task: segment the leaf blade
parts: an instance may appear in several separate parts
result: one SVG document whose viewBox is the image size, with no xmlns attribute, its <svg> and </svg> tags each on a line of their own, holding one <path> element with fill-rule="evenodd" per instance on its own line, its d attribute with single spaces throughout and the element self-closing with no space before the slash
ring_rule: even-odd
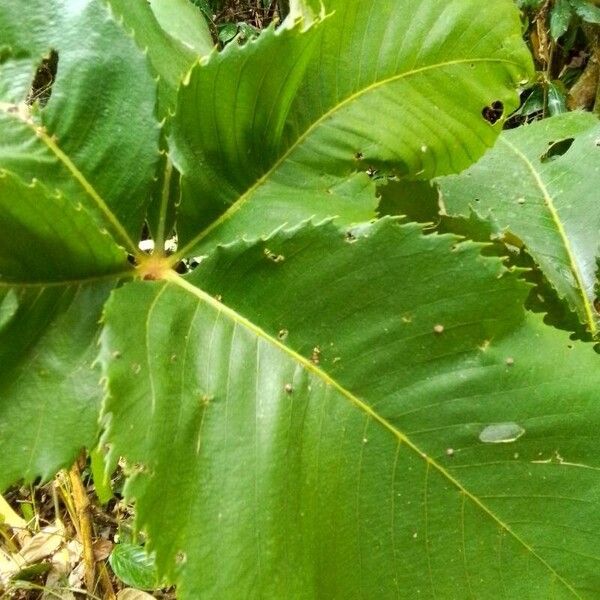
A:
<svg viewBox="0 0 600 600">
<path fill-rule="evenodd" d="M 491 127 L 481 114 L 495 102 L 500 113 L 516 108 L 514 87 L 530 73 L 531 61 L 521 42 L 517 14 L 510 2 L 500 4 L 493 25 L 473 2 L 446 4 L 431 0 L 416 6 L 408 2 L 397 2 L 376 12 L 373 2 L 327 3 L 336 12 L 302 33 L 289 22 L 277 32 L 267 32 L 241 49 L 233 47 L 192 71 L 189 84 L 181 89 L 178 112 L 174 121 L 175 162 L 183 175 L 182 211 L 187 221 L 181 240 L 187 246 L 180 254 L 231 241 L 242 234 L 264 235 L 283 223 L 269 219 L 275 199 L 286 205 L 288 214 L 302 207 L 293 188 L 299 184 L 306 190 L 304 197 L 317 199 L 301 217 L 290 217 L 290 225 L 315 215 L 321 219 L 337 215 L 344 224 L 369 220 L 372 207 L 365 198 L 362 219 L 345 213 L 344 196 L 335 205 L 327 194 L 352 172 L 379 169 L 404 176 L 425 178 L 437 174 L 457 171 L 474 161 L 494 141 L 500 126 Z M 219 87 L 215 97 L 232 97 L 232 102 L 218 103 L 212 95 L 218 82 L 230 80 L 226 73 L 239 70 L 240 86 L 231 91 Z M 305 72 L 301 83 L 288 75 L 295 69 Z M 490 33 L 500 42 L 481 41 L 482 32 Z M 200 123 L 197 106 L 209 107 Z M 391 40 L 406 40 L 398 49 Z M 275 103 L 280 89 L 285 90 L 281 101 Z M 372 23 L 373 31 L 365 30 L 365 23 Z M 244 221 L 244 227 L 236 228 L 235 221 Z M 406 113 L 407 120 L 392 117 Z M 265 84 L 264 72 L 271 74 Z M 448 29 L 462 34 L 449 35 Z"/>
<path fill-rule="evenodd" d="M 593 202 L 584 212 L 582 202 L 594 198 L 597 168 L 595 163 L 597 152 L 596 141 L 600 130 L 597 120 L 591 115 L 583 113 L 572 113 L 555 117 L 513 132 L 505 132 L 496 147 L 479 163 L 464 174 L 440 179 L 442 201 L 449 214 L 466 214 L 469 206 L 483 216 L 492 212 L 498 233 L 507 228 L 525 243 L 530 253 L 561 297 L 566 298 L 570 306 L 593 334 L 597 332 L 598 318 L 594 307 L 597 245 L 590 222 L 595 223 L 598 219 Z M 483 181 L 482 175 L 495 181 L 496 189 Z M 505 169 L 505 164 L 512 164 L 512 169 Z"/>
<path fill-rule="evenodd" d="M 59 470 L 70 466 L 84 447 L 94 447 L 99 434 L 98 421 L 102 392 L 99 385 L 100 373 L 94 368 L 101 310 L 115 282 L 101 282 L 69 285 L 0 287 L 0 298 L 11 294 L 18 302 L 11 318 L 0 329 L 0 449 L 4 458 L 0 478 L 0 490 L 23 479 L 30 483 L 39 477 L 46 481 Z"/>
<path fill-rule="evenodd" d="M 98 230 L 93 218 L 80 205 L 76 206 L 57 192 L 52 194 L 37 182 L 27 186 L 10 173 L 0 170 L 0 208 L 2 212 L 2 226 L 0 244 L 0 271 L 3 287 L 8 283 L 47 283 L 85 279 L 92 277 L 117 276 L 128 269 L 127 256 L 117 244 L 107 235 Z"/>
<path fill-rule="evenodd" d="M 158 153 L 158 124 L 154 115 L 155 86 L 143 56 L 133 42 L 111 17 L 102 3 L 86 1 L 69 11 L 64 0 L 53 0 L 51 4 L 37 0 L 23 7 L 18 3 L 5 4 L 0 10 L 0 31 L 11 46 L 11 53 L 20 53 L 39 63 L 53 49 L 58 57 L 57 71 L 47 104 L 28 106 L 24 97 L 15 105 L 13 97 L 0 105 L 0 129 L 5 140 L 0 157 L 2 167 L 14 172 L 27 182 L 38 177 L 47 187 L 59 189 L 75 202 L 79 201 L 97 215 L 99 226 L 106 226 L 129 252 L 135 253 Z M 49 7 L 52 17 L 46 19 Z M 98 35 L 87 35 L 94 30 Z"/>
<path fill-rule="evenodd" d="M 148 533 L 160 567 L 178 581 L 181 598 L 227 593 L 276 597 L 284 590 L 298 597 L 356 596 L 358 590 L 378 589 L 382 597 L 411 596 L 419 589 L 431 595 L 450 595 L 457 585 L 473 587 L 475 597 L 483 596 L 497 576 L 494 560 L 500 529 L 504 534 L 507 595 L 534 598 L 554 585 L 558 597 L 575 597 L 595 576 L 592 558 L 585 568 L 569 558 L 562 530 L 551 525 L 534 530 L 519 522 L 525 509 L 547 503 L 547 498 L 520 500 L 529 488 L 574 489 L 569 466 L 559 470 L 549 448 L 549 438 L 568 460 L 589 462 L 592 437 L 570 445 L 571 431 L 587 423 L 590 434 L 598 418 L 591 381 L 566 396 L 569 381 L 596 365 L 597 356 L 582 344 L 569 351 L 567 336 L 544 326 L 539 318 L 523 318 L 522 303 L 528 289 L 502 270 L 500 260 L 478 258 L 478 247 L 467 243 L 448 253 L 455 238 L 421 235 L 418 227 L 378 225 L 350 244 L 332 227 L 283 233 L 264 242 L 221 249 L 195 271 L 191 281 L 136 285 L 112 295 L 101 350 L 111 392 L 104 407 L 111 420 L 106 440 L 140 467 L 126 489 L 137 501 L 139 523 Z M 513 422 L 527 433 L 505 444 L 485 444 L 479 436 L 494 424 Z M 580 518 L 580 501 L 552 507 L 556 523 Z M 206 524 L 192 537 L 185 523 L 173 524 L 168 515 L 188 510 L 192 521 Z M 536 346 L 551 346 L 562 362 L 548 366 Z M 595 474 L 592 468 L 576 499 L 596 492 Z M 573 546 L 595 555 L 593 536 L 583 536 Z M 469 576 L 455 557 L 463 552 L 478 566 Z M 436 279 L 441 286 L 433 299 L 417 292 Z M 167 519 L 173 529 L 168 541 L 159 534 Z M 138 376 L 134 383 L 124 377 L 135 363 Z M 558 553 L 545 548 L 549 539 L 565 550 Z M 125 360 L 117 364 L 109 358 L 117 348 Z M 146 342 L 132 346 L 121 332 Z M 131 433 L 124 424 L 134 421 L 144 424 Z M 169 490 L 154 484 L 169 474 Z M 461 537 L 461 513 L 470 536 Z M 512 507 L 502 497 L 502 489 L 515 499 Z M 532 397 L 531 381 L 541 384 Z M 386 248 L 386 261 L 374 260 Z M 144 316 L 134 317 L 133 304 Z"/>
</svg>

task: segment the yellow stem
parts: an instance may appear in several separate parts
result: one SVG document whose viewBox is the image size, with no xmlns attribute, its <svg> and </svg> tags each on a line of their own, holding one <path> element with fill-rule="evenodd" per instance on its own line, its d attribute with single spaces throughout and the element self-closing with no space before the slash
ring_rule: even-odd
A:
<svg viewBox="0 0 600 600">
<path fill-rule="evenodd" d="M 95 561 L 92 543 L 93 535 L 92 522 L 90 512 L 90 502 L 81 477 L 79 461 L 76 461 L 69 471 L 69 478 L 71 486 L 71 492 L 74 504 L 77 520 L 77 528 L 83 548 L 83 557 L 85 569 L 84 577 L 87 591 L 91 594 L 94 592 L 95 582 Z"/>
</svg>

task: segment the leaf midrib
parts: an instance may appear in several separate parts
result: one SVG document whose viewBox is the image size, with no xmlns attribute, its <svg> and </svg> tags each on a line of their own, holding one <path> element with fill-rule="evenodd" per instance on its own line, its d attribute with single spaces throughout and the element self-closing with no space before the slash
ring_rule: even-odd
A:
<svg viewBox="0 0 600 600">
<path fill-rule="evenodd" d="M 167 286 L 170 283 L 189 293 L 216 311 L 225 315 L 235 323 L 247 329 L 255 335 L 271 344 L 300 364 L 309 372 L 333 388 L 343 397 L 353 405 L 397 438 L 399 442 L 405 445 L 427 463 L 427 468 L 433 468 L 446 479 L 487 516 L 510 535 L 533 556 L 577 598 L 583 600 L 571 584 L 560 575 L 553 567 L 476 496 L 470 492 L 440 464 L 420 449 L 409 437 L 380 415 L 374 409 L 341 385 L 327 373 L 305 357 L 299 354 L 237 312 L 186 280 L 172 270 L 166 277 Z"/>
<path fill-rule="evenodd" d="M 598 328 L 594 316 L 594 309 L 585 289 L 582 275 L 569 239 L 567 233 L 561 220 L 553 199 L 541 175 L 537 170 L 534 165 L 522 151 L 503 136 L 500 137 L 501 142 L 511 150 L 518 158 L 522 160 L 531 174 L 537 186 L 540 190 L 545 204 L 555 225 L 567 255 L 571 270 L 577 282 L 577 289 L 582 300 L 586 317 L 587 324 L 591 332 L 594 337 L 598 332 Z"/>
<path fill-rule="evenodd" d="M 379 80 L 350 95 L 326 111 L 305 130 L 289 147 L 267 172 L 263 175 L 236 200 L 224 213 L 185 245 L 172 256 L 173 264 L 182 259 L 199 243 L 214 230 L 219 227 L 241 209 L 252 196 L 256 190 L 264 184 L 302 143 L 307 139 L 310 134 L 324 122 L 349 103 L 374 90 L 402 79 L 429 71 L 463 64 L 482 63 L 501 63 L 513 65 L 519 67 L 519 63 L 510 60 L 497 58 L 469 58 L 467 59 L 459 59 L 428 65 Z"/>
</svg>

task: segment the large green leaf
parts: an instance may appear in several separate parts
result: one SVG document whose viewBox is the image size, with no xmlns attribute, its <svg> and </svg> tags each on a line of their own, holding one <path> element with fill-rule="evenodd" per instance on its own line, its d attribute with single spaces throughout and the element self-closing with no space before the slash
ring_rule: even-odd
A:
<svg viewBox="0 0 600 600">
<path fill-rule="evenodd" d="M 384 222 L 346 237 L 330 225 L 284 233 L 260 243 L 242 243 L 219 249 L 186 280 L 173 275 L 166 283 L 133 283 L 115 292 L 107 306 L 101 357 L 108 384 L 106 440 L 115 456 L 125 456 L 133 470 L 126 492 L 137 501 L 138 524 L 147 531 L 160 568 L 179 583 L 179 598 L 376 598 L 455 597 L 493 598 L 500 588 L 506 598 L 591 597 L 600 589 L 597 569 L 600 489 L 595 433 L 599 423 L 597 357 L 592 350 L 521 311 L 527 288 L 496 259 L 480 257 L 480 246 L 448 236 L 423 236 L 417 226 Z"/>
<path fill-rule="evenodd" d="M 102 393 L 99 385 L 100 373 L 93 367 L 97 353 L 97 338 L 102 307 L 114 283 L 100 281 L 46 286 L 8 286 L 0 281 L 0 453 L 2 460 L 0 471 L 0 490 L 23 478 L 30 482 L 39 476 L 47 480 L 61 468 L 69 466 L 84 447 L 93 448 L 98 436 L 98 414 Z"/>
<path fill-rule="evenodd" d="M 208 54 L 211 48 L 209 31 L 205 29 L 203 38 L 198 40 L 199 46 L 189 47 L 167 33 L 160 24 L 149 3 L 145 0 L 105 0 L 111 8 L 122 20 L 125 27 L 130 29 L 138 45 L 147 52 L 148 58 L 154 72 L 158 78 L 159 100 L 159 113 L 163 116 L 168 115 L 169 111 L 174 109 L 177 90 L 184 76 L 199 58 L 198 50 L 203 49 L 203 54 Z M 160 14 L 167 12 L 167 17 L 172 17 L 173 4 L 168 1 L 157 3 Z M 190 9 L 196 11 L 199 19 L 203 18 L 197 9 L 190 5 Z M 179 0 L 176 5 L 180 4 Z"/>
<path fill-rule="evenodd" d="M 136 544 L 125 542 L 121 542 L 115 546 L 109 557 L 109 562 L 113 571 L 118 578 L 127 585 L 134 586 L 135 588 L 152 590 L 159 587 L 159 580 L 153 558 L 146 553 L 143 547 Z"/>
<path fill-rule="evenodd" d="M 441 179 L 442 202 L 447 213 L 467 215 L 473 209 L 483 216 L 491 214 L 498 233 L 507 229 L 522 240 L 551 283 L 594 335 L 598 330 L 598 317 L 594 306 L 600 223 L 600 207 L 597 202 L 598 178 L 600 171 L 600 125 L 594 115 L 583 113 L 571 113 L 542 121 L 532 125 L 503 133 L 497 145 L 478 163 L 462 174 Z"/>
<path fill-rule="evenodd" d="M 381 2 L 354 0 L 294 1 L 291 19 L 241 47 L 235 43 L 195 65 L 180 90 L 171 135 L 173 167 L 166 146 L 159 161 L 156 113 L 164 118 L 191 55 L 161 31 L 146 2 L 76 0 L 22 1 L 0 5 L 0 176 L 0 452 L 4 458 L 0 486 L 50 475 L 73 460 L 82 447 L 97 447 L 100 389 L 106 391 L 101 414 L 109 463 L 123 456 L 131 474 L 126 489 L 162 575 L 179 584 L 179 598 L 494 598 L 596 597 L 600 590 L 597 539 L 600 530 L 597 443 L 597 354 L 522 309 L 530 288 L 498 258 L 483 258 L 481 244 L 459 242 L 456 236 L 423 235 L 419 226 L 386 220 L 354 226 L 375 214 L 375 170 L 415 181 L 463 169 L 491 146 L 516 101 L 515 89 L 531 69 L 512 0 L 499 0 L 489 12 L 474 0 Z M 176 257 L 147 256 L 136 250 L 143 219 L 160 242 L 174 225 L 178 170 L 183 175 L 183 200 L 176 226 L 182 245 Z M 33 103 L 28 84 L 44 56 L 46 66 L 58 57 L 57 80 Z M 186 278 L 170 270 L 181 256 L 212 251 Z M 135 255 L 137 271 L 127 264 L 123 248 Z M 312 225 L 336 214 L 336 224 Z"/>
<path fill-rule="evenodd" d="M 0 490 L 22 477 L 30 481 L 39 476 L 47 479 L 62 467 L 69 466 L 83 447 L 93 447 L 98 434 L 97 419 L 102 394 L 99 384 L 100 374 L 93 366 L 97 353 L 97 340 L 102 307 L 118 278 L 124 276 L 130 268 L 122 249 L 107 235 L 97 229 L 91 217 L 81 205 L 74 205 L 58 192 L 51 193 L 38 182 L 26 185 L 13 175 L 0 171 L 0 453 L 3 457 L 0 473 Z"/>
<path fill-rule="evenodd" d="M 24 65 L 25 74 L 30 73 L 32 60 L 38 63 L 53 50 L 58 56 L 57 73 L 47 105 L 40 109 L 26 106 L 24 96 L 17 103 L 13 93 L 0 99 L 0 166 L 16 173 L 28 182 L 35 177 L 51 188 L 58 188 L 72 203 L 80 203 L 94 214 L 99 225 L 109 230 L 119 243 L 132 252 L 136 249 L 158 155 L 158 125 L 154 117 L 155 87 L 144 57 L 124 30 L 112 19 L 102 3 L 92 0 L 77 2 L 66 0 L 19 0 L 0 4 L 0 37 L 9 49 L 5 61 Z M 2 71 L 2 77 L 15 76 L 15 68 Z"/>
<path fill-rule="evenodd" d="M 285 222 L 296 223 L 308 217 L 340 216 L 347 223 L 372 217 L 371 189 L 362 201 L 350 201 L 347 180 L 353 172 L 376 168 L 406 176 L 425 178 L 461 170 L 477 159 L 496 139 L 505 116 L 517 106 L 516 86 L 530 75 L 531 59 L 521 39 L 518 12 L 510 0 L 496 1 L 493 11 L 482 11 L 478 1 L 402 0 L 383 4 L 372 0 L 329 0 L 324 6 L 333 13 L 304 33 L 302 19 L 263 33 L 258 40 L 241 47 L 233 44 L 204 64 L 197 65 L 181 90 L 174 125 L 175 161 L 183 176 L 182 222 L 179 228 L 182 255 L 210 247 L 216 242 L 266 233 Z M 364 174 L 355 176 L 355 186 L 366 186 Z"/>
<path fill-rule="evenodd" d="M 0 453 L 3 457 L 0 479 L 1 489 L 21 478 L 30 481 L 39 476 L 45 479 L 72 463 L 83 447 L 94 448 L 98 435 L 98 414 L 101 397 L 100 372 L 92 366 L 97 355 L 97 341 L 102 308 L 110 290 L 131 270 L 122 247 L 135 253 L 158 157 L 158 125 L 154 116 L 155 86 L 143 55 L 99 1 L 22 0 L 0 4 L 0 36 L 2 43 L 0 82 L 0 316 Z M 44 90 L 34 89 L 34 76 L 39 66 L 50 74 Z"/>
</svg>

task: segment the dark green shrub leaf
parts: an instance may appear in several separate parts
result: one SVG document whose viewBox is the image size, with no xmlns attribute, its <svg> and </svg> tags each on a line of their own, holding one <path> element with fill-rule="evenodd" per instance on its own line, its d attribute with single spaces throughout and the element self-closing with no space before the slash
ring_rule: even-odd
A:
<svg viewBox="0 0 600 600">
<path fill-rule="evenodd" d="M 548 82 L 547 103 L 549 116 L 553 116 L 567 112 L 566 91 L 563 85 L 559 82 Z"/>
<path fill-rule="evenodd" d="M 555 41 L 559 39 L 567 30 L 573 17 L 573 7 L 570 0 L 557 0 L 550 13 L 550 34 Z"/>
<path fill-rule="evenodd" d="M 585 21 L 589 23 L 600 24 L 600 8 L 587 0 L 569 0 L 576 13 Z"/>
<path fill-rule="evenodd" d="M 127 585 L 144 590 L 152 590 L 159 587 L 159 582 L 153 557 L 149 556 L 143 547 L 136 544 L 128 543 L 118 543 L 114 548 L 109 557 L 109 562 L 116 576 Z"/>
<path fill-rule="evenodd" d="M 596 201 L 600 168 L 600 125 L 593 115 L 581 113 L 569 113 L 503 133 L 497 145 L 478 163 L 462 174 L 441 179 L 442 203 L 449 214 L 467 215 L 470 208 L 483 216 L 491 214 L 499 231 L 507 228 L 523 242 L 550 282 L 594 335 L 598 330 L 598 315 L 594 307 L 598 248 L 597 232 L 600 228 L 600 207 Z"/>
</svg>

